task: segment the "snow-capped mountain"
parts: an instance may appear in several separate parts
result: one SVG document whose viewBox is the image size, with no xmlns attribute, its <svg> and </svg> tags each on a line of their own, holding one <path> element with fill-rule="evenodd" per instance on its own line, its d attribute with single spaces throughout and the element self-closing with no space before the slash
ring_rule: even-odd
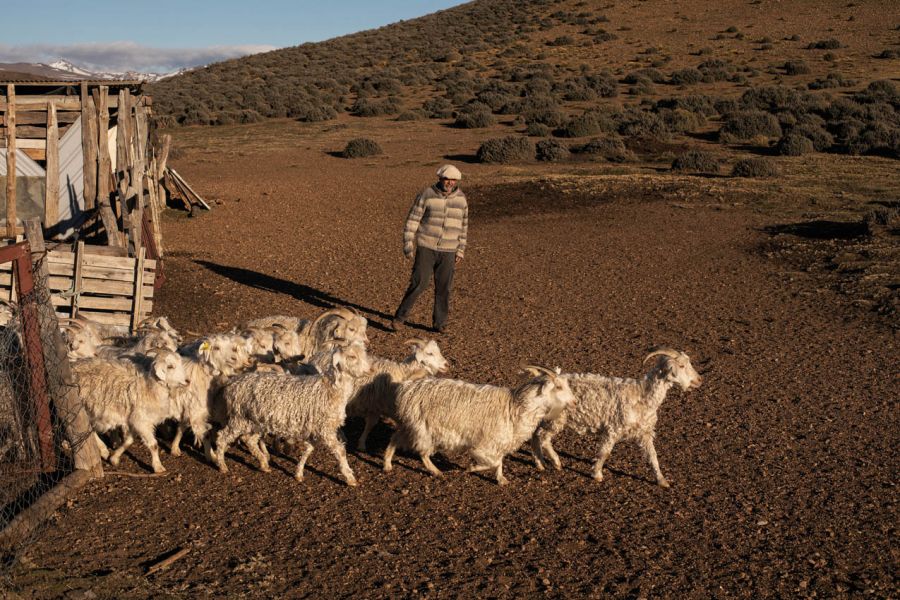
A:
<svg viewBox="0 0 900 600">
<path fill-rule="evenodd" d="M 85 79 L 98 80 L 140 80 L 152 83 L 191 70 L 191 68 L 183 68 L 167 73 L 145 73 L 136 71 L 116 72 L 96 72 L 79 66 L 67 60 L 62 58 L 50 63 L 0 63 L 0 79 L 3 79 L 3 71 L 12 71 L 20 74 L 24 73 L 51 79 L 64 81 Z"/>
</svg>

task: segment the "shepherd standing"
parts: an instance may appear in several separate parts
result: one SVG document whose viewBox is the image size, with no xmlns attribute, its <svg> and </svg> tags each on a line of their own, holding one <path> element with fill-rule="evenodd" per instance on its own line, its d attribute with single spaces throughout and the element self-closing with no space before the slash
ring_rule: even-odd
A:
<svg viewBox="0 0 900 600">
<path fill-rule="evenodd" d="M 449 308 L 449 299 L 455 267 L 463 258 L 467 242 L 468 208 L 466 197 L 457 185 L 463 175 L 454 165 L 443 165 L 437 172 L 438 182 L 419 193 L 408 214 L 403 234 L 404 254 L 407 259 L 412 258 L 415 249 L 415 258 L 409 286 L 391 324 L 391 329 L 396 332 L 404 323 L 417 298 L 428 286 L 433 275 L 435 280 L 435 297 L 432 322 L 434 332 L 445 332 Z"/>
</svg>

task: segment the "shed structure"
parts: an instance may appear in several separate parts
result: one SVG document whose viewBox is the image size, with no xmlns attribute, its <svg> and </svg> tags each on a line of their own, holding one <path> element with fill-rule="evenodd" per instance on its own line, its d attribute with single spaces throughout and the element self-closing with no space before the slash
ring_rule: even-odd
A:
<svg viewBox="0 0 900 600">
<path fill-rule="evenodd" d="M 45 238 L 59 242 L 51 251 L 51 264 L 68 263 L 51 277 L 55 305 L 62 316 L 76 317 L 80 309 L 97 311 L 90 317 L 131 329 L 152 308 L 152 290 L 163 281 L 159 261 L 162 253 L 159 214 L 165 206 L 169 136 L 151 142 L 152 98 L 142 93 L 142 81 L 0 81 L 0 235 L 11 241 L 23 233 L 25 219 L 40 218 Z M 115 294 L 103 291 L 110 286 L 98 280 L 90 291 L 80 289 L 90 268 L 102 270 L 93 278 L 116 277 L 123 280 Z M 0 272 L 0 295 L 13 293 L 12 274 Z"/>
</svg>

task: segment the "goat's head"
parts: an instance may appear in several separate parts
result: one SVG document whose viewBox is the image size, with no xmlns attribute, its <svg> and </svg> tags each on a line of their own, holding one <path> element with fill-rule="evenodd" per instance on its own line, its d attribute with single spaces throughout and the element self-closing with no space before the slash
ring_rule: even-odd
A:
<svg viewBox="0 0 900 600">
<path fill-rule="evenodd" d="M 540 400 L 547 408 L 546 419 L 553 420 L 565 409 L 576 402 L 576 398 L 569 385 L 568 378 L 560 373 L 560 369 L 551 370 L 544 367 L 533 365 L 523 365 L 522 370 L 533 377 L 533 382 L 541 387 L 535 397 Z"/>
<path fill-rule="evenodd" d="M 229 376 L 252 365 L 248 339 L 238 334 L 213 334 L 203 339 L 198 348 L 198 356 L 216 372 L 222 375 Z"/>
<path fill-rule="evenodd" d="M 289 329 L 278 326 L 271 327 L 273 339 L 273 351 L 276 358 L 285 360 L 297 357 L 304 354 L 304 350 L 300 335 L 296 329 Z"/>
<path fill-rule="evenodd" d="M 236 334 L 246 339 L 248 343 L 249 351 L 251 355 L 265 356 L 273 351 L 275 329 L 268 327 L 248 327 Z"/>
<path fill-rule="evenodd" d="M 183 387 L 187 385 L 187 380 L 182 357 L 176 353 L 165 349 L 160 349 L 154 358 L 151 364 L 151 371 L 154 377 L 169 388 Z"/>
<path fill-rule="evenodd" d="M 371 362 L 364 345 L 357 342 L 357 343 L 338 345 L 332 353 L 331 364 L 336 373 L 346 374 L 352 377 L 362 377 L 371 373 Z"/>
<path fill-rule="evenodd" d="M 441 373 L 446 373 L 449 369 L 449 363 L 442 354 L 437 342 L 433 340 L 428 340 L 421 338 L 415 338 L 405 341 L 405 343 L 413 346 L 414 357 L 416 362 L 422 365 L 430 374 Z"/>
<path fill-rule="evenodd" d="M 314 331 L 323 326 L 329 338 L 349 343 L 358 342 L 368 344 L 369 340 L 366 333 L 367 321 L 358 311 L 341 307 L 326 311 L 314 320 L 311 327 Z"/>
<path fill-rule="evenodd" d="M 687 354 L 668 348 L 660 348 L 653 351 L 644 358 L 644 365 L 654 358 L 658 358 L 653 370 L 658 372 L 658 376 L 666 381 L 677 385 L 683 390 L 698 388 L 702 383 L 702 378 L 694 368 Z"/>
<path fill-rule="evenodd" d="M 98 337 L 93 329 L 85 326 L 80 322 L 73 320 L 65 320 L 60 325 L 63 335 L 68 347 L 68 357 L 72 359 L 87 358 L 96 356 L 98 347 L 102 344 L 102 340 Z"/>
</svg>

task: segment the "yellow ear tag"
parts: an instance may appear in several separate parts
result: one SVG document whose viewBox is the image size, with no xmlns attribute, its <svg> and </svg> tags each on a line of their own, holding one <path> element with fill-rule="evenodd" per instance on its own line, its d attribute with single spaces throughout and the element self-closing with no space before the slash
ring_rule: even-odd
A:
<svg viewBox="0 0 900 600">
<path fill-rule="evenodd" d="M 210 349 L 210 346 L 208 341 L 203 341 L 200 346 L 200 350 L 201 350 L 205 351 Z"/>
</svg>

